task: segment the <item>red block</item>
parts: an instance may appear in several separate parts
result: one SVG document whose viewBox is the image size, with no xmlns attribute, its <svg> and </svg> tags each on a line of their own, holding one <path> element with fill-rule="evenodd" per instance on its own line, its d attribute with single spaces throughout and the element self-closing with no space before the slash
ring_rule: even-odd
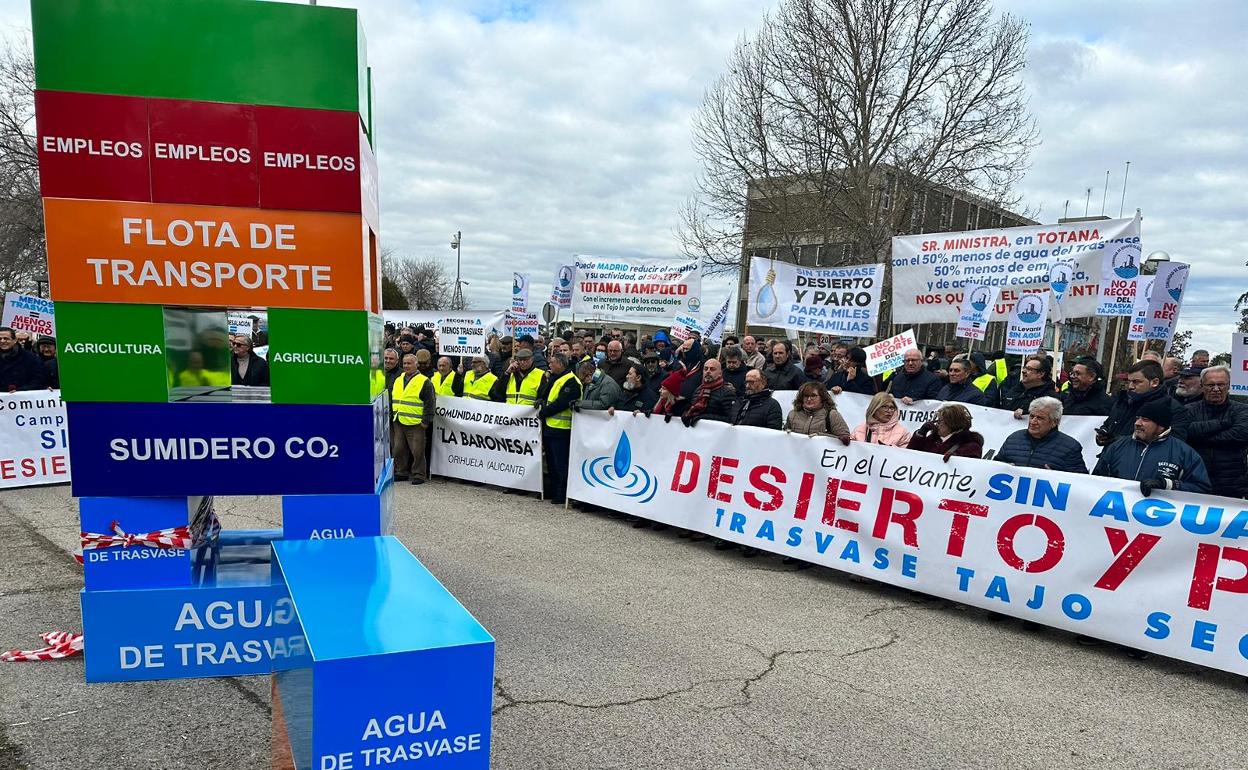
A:
<svg viewBox="0 0 1248 770">
<path fill-rule="evenodd" d="M 147 100 L 141 98 L 38 90 L 35 94 L 36 120 L 41 193 L 45 197 L 142 201 L 151 201 L 151 188 L 148 167 L 149 145 Z"/>
<path fill-rule="evenodd" d="M 149 108 L 150 120 L 152 201 L 162 203 L 179 203 L 241 207 L 256 207 L 259 203 L 258 143 L 254 107 L 247 105 L 161 99 L 151 99 Z"/>
<path fill-rule="evenodd" d="M 261 207 L 268 209 L 306 210 L 361 213 L 360 157 L 360 122 L 355 112 L 256 106 L 255 113 L 259 132 Z"/>
</svg>

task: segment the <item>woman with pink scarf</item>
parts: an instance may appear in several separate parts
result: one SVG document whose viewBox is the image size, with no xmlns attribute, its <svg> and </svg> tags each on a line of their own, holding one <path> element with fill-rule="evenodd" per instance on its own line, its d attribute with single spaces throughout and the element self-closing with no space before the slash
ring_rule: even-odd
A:
<svg viewBox="0 0 1248 770">
<path fill-rule="evenodd" d="M 911 437 L 910 431 L 900 424 L 900 415 L 896 402 L 891 394 L 884 392 L 876 394 L 870 402 L 866 411 L 866 421 L 855 428 L 850 436 L 852 440 L 881 445 L 900 447 L 906 447 Z"/>
</svg>

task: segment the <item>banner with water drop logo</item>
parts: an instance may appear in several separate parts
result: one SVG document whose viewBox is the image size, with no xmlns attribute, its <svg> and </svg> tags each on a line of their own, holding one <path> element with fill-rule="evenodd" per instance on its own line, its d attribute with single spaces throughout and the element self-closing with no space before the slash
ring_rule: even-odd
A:
<svg viewBox="0 0 1248 770">
<path fill-rule="evenodd" d="M 1147 340 L 1163 340 L 1168 348 L 1174 334 L 1191 265 L 1178 262 L 1168 262 L 1160 265 L 1155 278 L 1150 298 L 1144 333 Z"/>
<path fill-rule="evenodd" d="M 765 258 L 756 257 L 751 259 L 747 324 L 851 337 L 873 337 L 877 333 L 880 299 L 884 276 L 884 264 L 875 264 L 833 268 L 809 268 Z"/>
<path fill-rule="evenodd" d="M 1038 351 L 1042 345 L 1048 313 L 1050 292 L 1046 290 L 1039 293 L 1026 294 L 1019 299 L 1009 313 L 1005 343 L 1005 353 L 1026 355 Z"/>
</svg>

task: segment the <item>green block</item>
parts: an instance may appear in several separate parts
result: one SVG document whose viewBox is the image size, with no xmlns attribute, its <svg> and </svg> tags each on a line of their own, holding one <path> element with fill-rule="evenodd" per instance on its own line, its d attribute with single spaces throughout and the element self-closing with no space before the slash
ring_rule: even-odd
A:
<svg viewBox="0 0 1248 770">
<path fill-rule="evenodd" d="M 37 88 L 52 90 L 357 111 L 369 125 L 367 64 L 363 33 L 353 9 L 243 0 L 31 0 Z"/>
<path fill-rule="evenodd" d="M 270 348 L 268 354 L 272 402 L 292 404 L 369 404 L 385 389 L 380 363 L 383 323 L 380 316 L 363 311 L 290 309 L 269 309 L 268 314 Z"/>
<path fill-rule="evenodd" d="M 163 310 L 162 306 L 57 302 L 56 306 L 57 342 L 62 398 L 66 401 L 97 402 L 168 402 L 170 371 L 166 362 Z"/>
</svg>

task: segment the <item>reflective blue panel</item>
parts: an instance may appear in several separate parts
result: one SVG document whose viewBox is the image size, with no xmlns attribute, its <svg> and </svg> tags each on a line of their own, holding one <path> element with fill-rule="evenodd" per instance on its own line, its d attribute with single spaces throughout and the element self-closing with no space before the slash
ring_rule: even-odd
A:
<svg viewBox="0 0 1248 770">
<path fill-rule="evenodd" d="M 320 661 L 493 642 L 492 637 L 435 577 L 394 537 L 329 540 L 283 541 L 272 544 L 315 661 Z"/>
</svg>

